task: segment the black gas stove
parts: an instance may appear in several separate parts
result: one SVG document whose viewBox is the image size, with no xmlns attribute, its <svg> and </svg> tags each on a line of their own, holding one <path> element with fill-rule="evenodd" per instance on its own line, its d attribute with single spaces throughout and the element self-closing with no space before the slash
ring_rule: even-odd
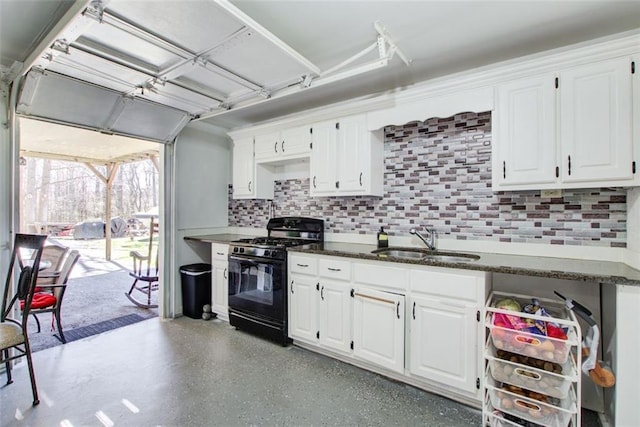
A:
<svg viewBox="0 0 640 427">
<path fill-rule="evenodd" d="M 314 243 L 322 243 L 324 238 L 324 220 L 300 217 L 280 217 L 269 220 L 267 227 L 268 236 L 235 241 L 230 244 L 229 261 L 229 298 L 228 302 L 230 325 L 277 341 L 284 345 L 289 342 L 287 327 L 287 248 Z"/>
<path fill-rule="evenodd" d="M 324 221 L 318 219 L 299 217 L 282 217 L 278 218 L 272 218 L 267 225 L 268 236 L 252 238 L 242 239 L 232 242 L 230 246 L 230 254 L 261 258 L 282 259 L 286 259 L 286 248 L 290 247 L 323 242 Z"/>
</svg>

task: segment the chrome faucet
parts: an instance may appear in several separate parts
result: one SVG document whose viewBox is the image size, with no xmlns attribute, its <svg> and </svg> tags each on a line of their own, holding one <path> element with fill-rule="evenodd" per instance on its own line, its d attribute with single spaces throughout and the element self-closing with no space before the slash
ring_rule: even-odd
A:
<svg viewBox="0 0 640 427">
<path fill-rule="evenodd" d="M 436 234 L 435 230 L 429 229 L 427 228 L 425 229 L 428 235 L 428 237 L 426 238 L 414 228 L 410 229 L 410 234 L 415 235 L 421 239 L 425 244 L 428 248 L 430 250 L 435 251 L 436 249 Z"/>
</svg>

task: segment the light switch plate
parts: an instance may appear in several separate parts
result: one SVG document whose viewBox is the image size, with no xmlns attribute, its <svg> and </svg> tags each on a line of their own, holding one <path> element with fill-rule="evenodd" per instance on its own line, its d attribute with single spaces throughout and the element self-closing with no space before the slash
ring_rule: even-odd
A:
<svg viewBox="0 0 640 427">
<path fill-rule="evenodd" d="M 541 197 L 544 198 L 557 198 L 562 197 L 562 190 L 560 189 L 556 189 L 552 190 L 541 190 Z"/>
</svg>

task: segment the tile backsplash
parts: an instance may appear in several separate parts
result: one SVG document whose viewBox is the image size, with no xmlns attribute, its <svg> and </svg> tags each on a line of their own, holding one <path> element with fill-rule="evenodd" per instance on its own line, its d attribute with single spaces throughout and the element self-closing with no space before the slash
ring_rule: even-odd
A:
<svg viewBox="0 0 640 427">
<path fill-rule="evenodd" d="M 309 197 L 309 177 L 276 181 L 273 201 L 257 200 L 233 200 L 231 186 L 229 190 L 229 226 L 265 228 L 271 209 L 278 216 L 311 216 L 325 219 L 327 232 L 373 234 L 382 226 L 392 235 L 407 235 L 410 228 L 433 227 L 440 237 L 467 240 L 477 239 L 510 242 L 617 247 L 626 247 L 626 190 L 621 188 L 565 190 L 560 198 L 542 198 L 539 191 L 493 192 L 491 188 L 491 112 L 457 114 L 448 118 L 437 118 L 385 128 L 384 157 L 384 197 Z"/>
</svg>

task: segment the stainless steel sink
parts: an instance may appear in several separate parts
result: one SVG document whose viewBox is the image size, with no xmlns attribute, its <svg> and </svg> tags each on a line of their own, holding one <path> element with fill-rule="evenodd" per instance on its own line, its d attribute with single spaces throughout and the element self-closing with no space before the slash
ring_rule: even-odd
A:
<svg viewBox="0 0 640 427">
<path fill-rule="evenodd" d="M 471 262 L 476 261 L 481 258 L 476 255 L 463 253 L 432 251 L 427 249 L 413 248 L 398 248 L 390 247 L 375 250 L 371 252 L 379 256 L 384 256 L 394 258 L 421 260 L 430 260 L 444 262 Z"/>
</svg>

